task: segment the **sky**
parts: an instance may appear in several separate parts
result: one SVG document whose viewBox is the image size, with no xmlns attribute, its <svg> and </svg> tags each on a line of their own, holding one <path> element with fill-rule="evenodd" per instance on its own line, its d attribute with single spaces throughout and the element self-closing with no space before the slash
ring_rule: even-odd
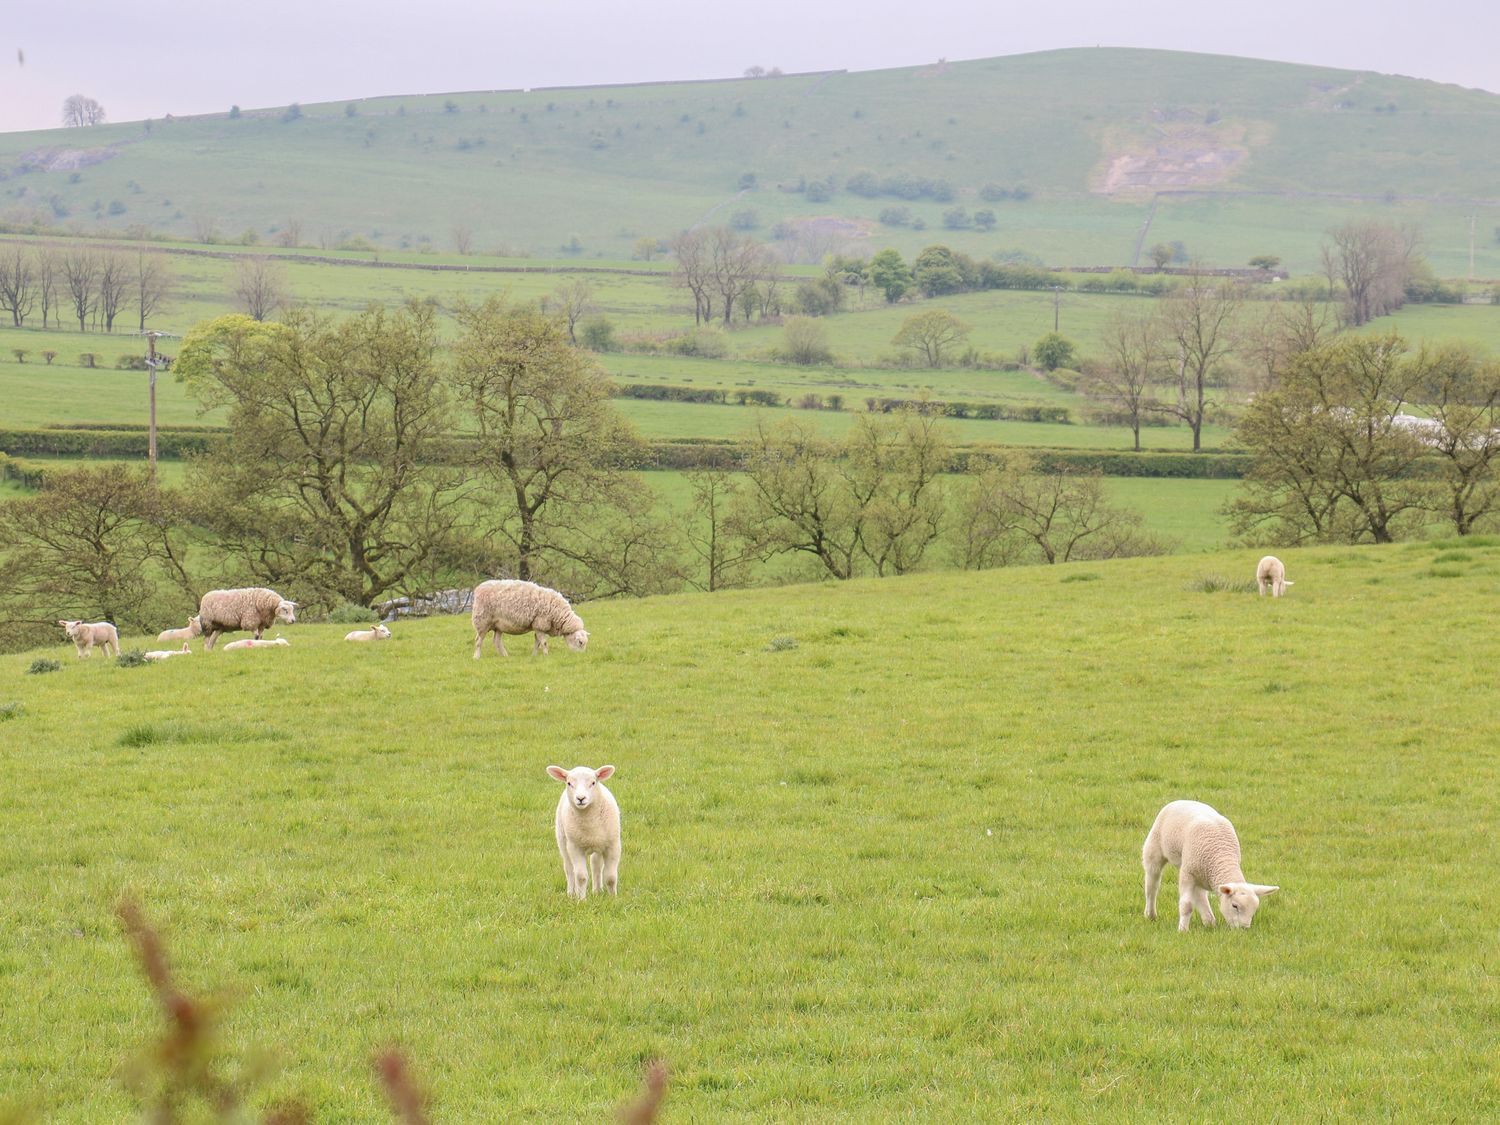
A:
<svg viewBox="0 0 1500 1125">
<path fill-rule="evenodd" d="M 95 98 L 113 121 L 326 101 L 381 95 L 735 76 L 753 64 L 787 70 L 874 69 L 1083 46 L 1145 47 L 1235 55 L 1407 75 L 1500 92 L 1500 0 L 1257 0 L 1214 3 L 1102 0 L 903 0 L 693 0 L 345 0 L 240 0 L 0 0 L 0 132 L 59 126 L 63 100 L 74 92 Z"/>
</svg>

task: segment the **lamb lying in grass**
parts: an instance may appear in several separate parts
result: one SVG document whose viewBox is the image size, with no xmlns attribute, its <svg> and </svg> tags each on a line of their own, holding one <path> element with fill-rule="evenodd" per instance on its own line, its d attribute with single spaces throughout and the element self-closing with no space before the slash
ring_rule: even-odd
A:
<svg viewBox="0 0 1500 1125">
<path fill-rule="evenodd" d="M 618 871 L 621 854 L 621 819 L 618 802 L 602 782 L 614 773 L 614 765 L 603 765 L 597 770 L 581 766 L 568 771 L 552 764 L 547 769 L 548 775 L 566 784 L 555 813 L 555 834 L 567 881 L 568 895 L 580 900 L 586 897 L 591 871 L 594 894 L 607 888 L 612 895 L 617 893 Z"/>
<path fill-rule="evenodd" d="M 115 626 L 107 622 L 95 623 L 86 623 L 76 620 L 59 620 L 58 624 L 64 628 L 69 638 L 74 642 L 78 658 L 90 658 L 95 644 L 100 645 L 107 656 L 119 656 L 118 634 Z"/>
<path fill-rule="evenodd" d="M 472 621 L 475 631 L 474 659 L 480 659 L 485 636 L 493 631 L 495 648 L 503 656 L 508 655 L 503 643 L 503 634 L 519 635 L 528 632 L 535 632 L 534 655 L 548 653 L 547 636 L 565 636 L 569 647 L 576 651 L 583 651 L 589 639 L 581 620 L 560 592 L 528 581 L 516 580 L 491 580 L 479 584 L 474 591 L 472 605 Z"/>
<path fill-rule="evenodd" d="M 1280 597 L 1284 595 L 1286 587 L 1295 584 L 1286 580 L 1284 564 L 1277 557 L 1268 555 L 1262 558 L 1257 565 L 1256 578 L 1259 594 L 1263 597 L 1268 586 L 1272 589 L 1273 597 Z"/>
<path fill-rule="evenodd" d="M 188 643 L 185 640 L 180 650 L 156 650 L 148 651 L 143 654 L 145 661 L 161 661 L 181 655 L 190 655 L 191 651 Z"/>
<path fill-rule="evenodd" d="M 200 619 L 195 615 L 187 619 L 187 626 L 183 628 L 165 630 L 158 634 L 157 641 L 186 641 L 201 635 L 202 631 Z"/>
<path fill-rule="evenodd" d="M 1241 872 L 1239 842 L 1231 822 L 1205 803 L 1187 800 L 1170 802 L 1159 812 L 1143 845 L 1142 857 L 1145 874 L 1145 917 L 1156 919 L 1156 900 L 1164 865 L 1173 864 L 1179 867 L 1179 930 L 1186 933 L 1195 907 L 1204 926 L 1216 924 L 1207 894 L 1209 887 L 1217 891 L 1224 920 L 1233 928 L 1249 928 L 1262 898 L 1277 891 L 1279 887 L 1248 883 Z"/>
<path fill-rule="evenodd" d="M 287 639 L 278 637 L 274 639 L 246 638 L 227 643 L 223 647 L 223 651 L 257 648 L 271 648 L 281 646 L 290 646 Z"/>
<path fill-rule="evenodd" d="M 348 642 L 367 642 L 391 638 L 392 633 L 384 624 L 377 624 L 369 629 L 350 631 L 343 639 Z"/>
</svg>

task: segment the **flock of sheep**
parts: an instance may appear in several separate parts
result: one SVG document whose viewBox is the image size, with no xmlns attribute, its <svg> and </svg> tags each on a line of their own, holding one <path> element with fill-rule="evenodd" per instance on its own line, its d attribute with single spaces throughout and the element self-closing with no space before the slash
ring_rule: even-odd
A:
<svg viewBox="0 0 1500 1125">
<path fill-rule="evenodd" d="M 1179 931 L 1187 931 L 1194 911 L 1206 927 L 1216 924 L 1208 893 L 1217 893 L 1223 918 L 1232 928 L 1248 928 L 1262 900 L 1280 887 L 1245 881 L 1238 838 L 1230 821 L 1205 803 L 1180 799 L 1164 806 L 1156 817 L 1142 847 L 1146 919 L 1156 919 L 1156 900 L 1165 865 L 1179 868 Z M 622 845 L 621 812 L 617 800 L 603 782 L 614 774 L 615 766 L 565 768 L 549 764 L 546 773 L 564 785 L 554 817 L 554 830 L 570 898 L 585 899 L 589 892 L 617 894 Z M 546 654 L 548 636 L 563 636 L 572 650 L 584 651 L 589 637 L 582 620 L 561 593 L 526 580 L 493 580 L 478 584 L 473 593 L 474 659 L 480 659 L 485 637 L 492 634 L 497 652 L 507 655 L 502 636 L 535 633 L 533 654 Z M 202 597 L 198 613 L 183 628 L 163 631 L 157 639 L 183 642 L 180 649 L 146 652 L 147 660 L 162 660 L 190 653 L 189 640 L 202 635 L 206 652 L 224 632 L 253 631 L 254 637 L 227 643 L 225 649 L 288 645 L 286 639 L 262 640 L 262 632 L 278 621 L 294 623 L 296 604 L 263 587 L 211 591 Z M 118 634 L 113 624 L 59 621 L 83 658 L 97 645 L 108 655 L 118 654 Z M 1257 593 L 1282 597 L 1289 585 L 1282 561 L 1267 555 L 1256 566 Z M 348 633 L 345 641 L 365 642 L 390 638 L 390 629 L 380 624 Z"/>
</svg>

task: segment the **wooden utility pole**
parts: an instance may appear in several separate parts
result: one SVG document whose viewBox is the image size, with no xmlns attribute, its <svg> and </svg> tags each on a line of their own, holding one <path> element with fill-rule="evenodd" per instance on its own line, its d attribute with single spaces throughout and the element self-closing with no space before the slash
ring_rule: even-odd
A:
<svg viewBox="0 0 1500 1125">
<path fill-rule="evenodd" d="M 156 385 L 158 368 L 166 365 L 168 361 L 157 356 L 156 340 L 172 334 L 147 329 L 143 334 L 148 340 L 148 355 L 147 360 L 149 409 L 148 446 L 149 473 L 154 484 L 157 478 L 157 462 L 158 456 L 157 439 Z"/>
<path fill-rule="evenodd" d="M 1473 281 L 1475 276 L 1475 238 L 1476 216 L 1472 214 L 1469 217 L 1469 267 L 1468 280 Z"/>
<path fill-rule="evenodd" d="M 1053 286 L 1054 298 L 1054 333 L 1059 332 L 1060 304 L 1060 300 L 1061 286 Z"/>
</svg>

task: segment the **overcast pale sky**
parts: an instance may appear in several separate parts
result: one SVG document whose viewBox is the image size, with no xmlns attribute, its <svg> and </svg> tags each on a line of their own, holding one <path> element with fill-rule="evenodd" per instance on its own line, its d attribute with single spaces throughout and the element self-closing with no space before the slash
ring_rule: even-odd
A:
<svg viewBox="0 0 1500 1125">
<path fill-rule="evenodd" d="M 1179 0 L 1031 0 L 1025 3 L 967 0 L 532 0 L 525 4 L 504 0 L 240 0 L 0 0 L 0 131 L 56 127 L 64 97 L 79 92 L 101 101 L 112 120 L 346 99 L 363 96 L 739 75 L 750 64 L 793 70 L 844 68 L 862 70 L 1098 44 L 1200 51 L 1402 74 L 1500 91 L 1500 0 L 1261 0 L 1208 4 Z"/>
</svg>

